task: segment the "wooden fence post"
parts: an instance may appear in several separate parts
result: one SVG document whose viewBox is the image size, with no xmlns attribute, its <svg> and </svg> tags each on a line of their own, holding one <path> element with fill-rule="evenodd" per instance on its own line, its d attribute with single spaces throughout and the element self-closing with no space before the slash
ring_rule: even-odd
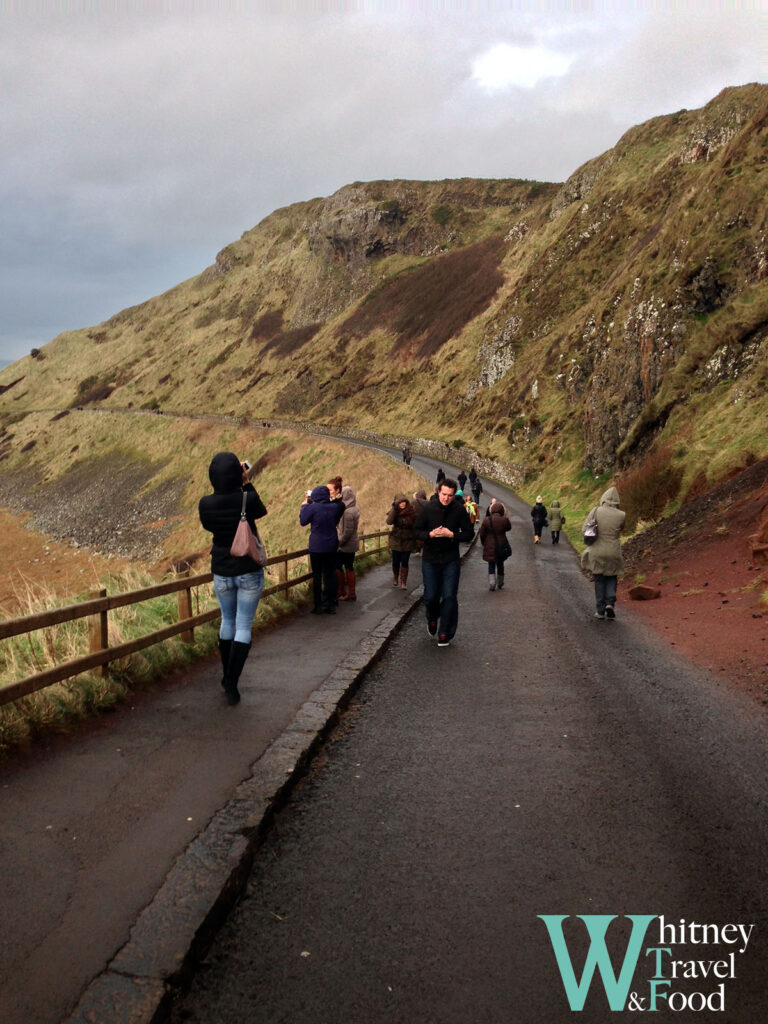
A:
<svg viewBox="0 0 768 1024">
<path fill-rule="evenodd" d="M 108 649 L 108 614 L 106 610 L 89 617 L 88 624 L 90 654 Z M 94 673 L 102 677 L 106 675 L 107 665 L 100 665 L 93 669 Z M 97 597 L 106 597 L 107 593 L 106 588 L 95 592 L 90 596 Z"/>
<path fill-rule="evenodd" d="M 364 525 L 361 519 L 358 524 L 359 538 L 359 550 L 361 554 L 365 552 L 365 535 Z"/>
<path fill-rule="evenodd" d="M 288 562 L 287 558 L 283 558 L 279 563 L 275 563 L 277 572 L 277 580 L 278 584 L 286 584 L 288 580 Z M 279 554 L 286 555 L 287 553 L 287 549 L 282 549 Z"/>
<path fill-rule="evenodd" d="M 192 617 L 191 587 L 187 587 L 177 593 L 178 615 L 179 621 Z M 190 642 L 194 642 L 194 629 L 189 629 L 181 633 L 181 638 L 185 641 Z M 189 567 L 178 574 L 182 578 L 188 578 L 190 574 Z"/>
</svg>

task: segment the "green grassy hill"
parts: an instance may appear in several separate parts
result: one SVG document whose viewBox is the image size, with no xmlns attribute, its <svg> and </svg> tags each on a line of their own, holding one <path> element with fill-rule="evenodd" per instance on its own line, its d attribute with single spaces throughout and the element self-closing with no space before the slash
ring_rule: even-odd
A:
<svg viewBox="0 0 768 1024">
<path fill-rule="evenodd" d="M 392 181 L 350 184 L 332 196 L 279 209 L 222 251 L 202 274 L 97 326 L 63 334 L 0 373 L 0 412 L 5 430 L 31 410 L 88 407 L 204 412 L 261 418 L 277 417 L 466 443 L 487 456 L 525 467 L 525 490 L 587 496 L 608 475 L 617 475 L 634 495 L 652 491 L 658 508 L 638 503 L 637 515 L 654 515 L 768 453 L 768 263 L 766 231 L 768 85 L 728 88 L 703 109 L 658 117 L 627 132 L 614 149 L 587 163 L 562 185 L 515 180 Z"/>
</svg>

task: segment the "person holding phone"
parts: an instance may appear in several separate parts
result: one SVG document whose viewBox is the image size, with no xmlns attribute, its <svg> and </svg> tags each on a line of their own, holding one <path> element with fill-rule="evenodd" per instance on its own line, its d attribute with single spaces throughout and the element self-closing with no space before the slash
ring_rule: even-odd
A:
<svg viewBox="0 0 768 1024">
<path fill-rule="evenodd" d="M 332 501 L 328 485 L 319 485 L 306 494 L 299 513 L 299 521 L 302 526 L 310 525 L 309 548 L 311 569 L 313 577 L 313 595 L 314 601 L 313 614 L 335 614 L 337 593 L 336 556 L 339 545 L 337 527 L 345 508 L 343 501 Z"/>
<path fill-rule="evenodd" d="M 247 556 L 234 556 L 229 552 L 240 520 L 244 492 L 246 492 L 246 518 L 253 530 L 256 521 L 268 513 L 250 480 L 250 464 L 247 460 L 241 461 L 232 452 L 219 452 L 212 460 L 209 467 L 209 477 L 214 492 L 201 498 L 198 509 L 201 526 L 212 534 L 211 561 L 214 589 L 221 611 L 221 622 L 219 632 L 219 650 L 223 670 L 222 683 L 228 704 L 235 705 L 240 701 L 238 682 L 251 646 L 252 625 L 264 585 L 264 571 Z"/>
</svg>

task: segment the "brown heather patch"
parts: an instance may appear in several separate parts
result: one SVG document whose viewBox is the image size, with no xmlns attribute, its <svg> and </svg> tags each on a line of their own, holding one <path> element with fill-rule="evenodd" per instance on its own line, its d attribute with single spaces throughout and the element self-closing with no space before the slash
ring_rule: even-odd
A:
<svg viewBox="0 0 768 1024">
<path fill-rule="evenodd" d="M 320 322 L 297 328 L 281 332 L 270 339 L 264 347 L 264 353 L 271 351 L 278 356 L 284 356 L 289 355 L 297 351 L 310 341 L 321 329 L 324 325 Z"/>
<path fill-rule="evenodd" d="M 392 330 L 398 335 L 392 351 L 401 352 L 411 349 L 414 358 L 427 358 L 433 355 L 452 337 L 460 333 L 464 326 L 487 308 L 504 280 L 500 265 L 504 254 L 502 238 L 494 236 L 431 261 L 398 276 L 373 293 L 340 328 L 340 333 L 362 338 L 377 329 Z"/>
<path fill-rule="evenodd" d="M 280 331 L 283 323 L 283 314 L 281 310 L 276 310 L 265 313 L 254 322 L 250 336 L 250 340 L 259 342 L 272 340 Z"/>
</svg>

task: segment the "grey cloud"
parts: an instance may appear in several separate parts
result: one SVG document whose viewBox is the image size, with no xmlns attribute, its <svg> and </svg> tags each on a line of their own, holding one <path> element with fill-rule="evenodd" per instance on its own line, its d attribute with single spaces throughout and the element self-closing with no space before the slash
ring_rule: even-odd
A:
<svg viewBox="0 0 768 1024">
<path fill-rule="evenodd" d="M 723 87 L 755 79 L 762 70 L 757 13 L 697 16 L 630 15 L 618 4 L 609 18 L 594 6 L 574 17 L 565 7 L 544 16 L 495 3 L 484 13 L 321 12 L 284 14 L 276 4 L 233 14 L 212 5 L 199 13 L 37 17 L 5 16 L 0 45 L 2 180 L 0 184 L 0 275 L 15 286 L 4 288 L 0 356 L 24 354 L 32 337 L 41 345 L 61 329 L 94 323 L 203 269 L 220 248 L 279 206 L 332 192 L 347 182 L 374 178 L 525 177 L 561 180 L 585 160 L 608 148 L 635 121 L 708 100 Z M 574 57 L 570 73 L 532 89 L 483 94 L 471 81 L 472 61 L 499 42 L 549 46 Z"/>
</svg>

